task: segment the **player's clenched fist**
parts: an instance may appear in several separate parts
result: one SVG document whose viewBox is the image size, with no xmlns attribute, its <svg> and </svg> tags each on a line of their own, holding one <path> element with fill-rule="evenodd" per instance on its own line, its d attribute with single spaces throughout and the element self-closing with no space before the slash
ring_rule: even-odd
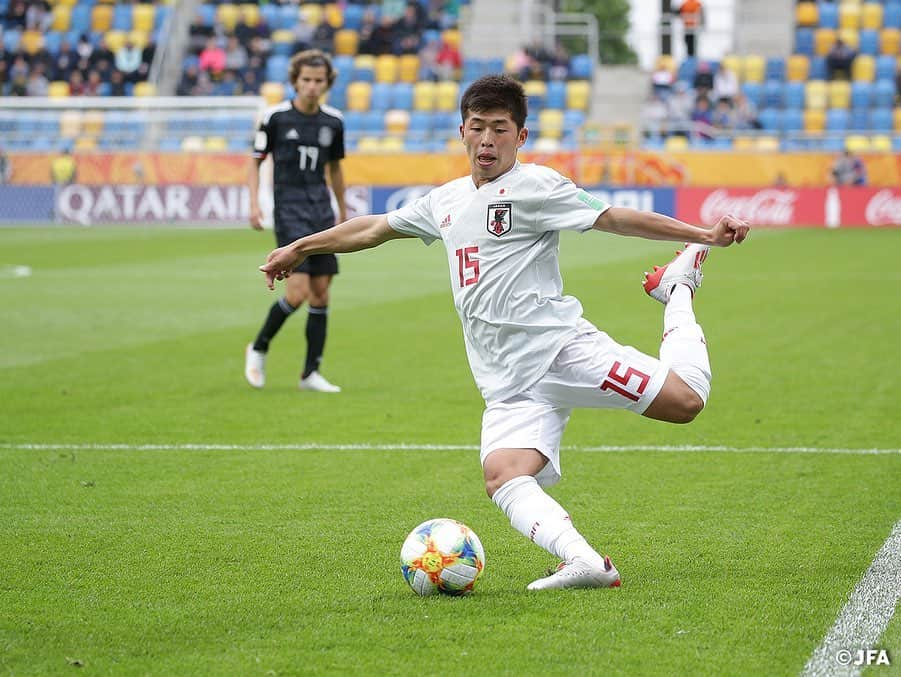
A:
<svg viewBox="0 0 901 677">
<path fill-rule="evenodd" d="M 714 241 L 713 245 L 726 247 L 733 243 L 740 243 L 745 240 L 749 232 L 750 226 L 746 221 L 728 214 L 720 218 L 713 228 Z"/>
</svg>

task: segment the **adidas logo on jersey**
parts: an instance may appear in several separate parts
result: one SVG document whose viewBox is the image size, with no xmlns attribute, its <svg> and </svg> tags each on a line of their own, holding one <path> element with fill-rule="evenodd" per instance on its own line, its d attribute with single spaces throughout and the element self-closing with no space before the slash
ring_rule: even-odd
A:
<svg viewBox="0 0 901 677">
<path fill-rule="evenodd" d="M 441 222 L 439 226 L 442 229 L 447 228 L 451 226 L 451 218 L 450 214 L 447 214 Z"/>
<path fill-rule="evenodd" d="M 296 129 L 291 128 L 286 134 L 285 137 L 286 140 L 298 140 L 299 138 L 299 134 Z"/>
</svg>

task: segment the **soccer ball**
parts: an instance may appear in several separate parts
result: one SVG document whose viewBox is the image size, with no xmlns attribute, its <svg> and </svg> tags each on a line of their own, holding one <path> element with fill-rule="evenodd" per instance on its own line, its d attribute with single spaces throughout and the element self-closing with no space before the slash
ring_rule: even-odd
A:
<svg viewBox="0 0 901 677">
<path fill-rule="evenodd" d="M 406 581 L 417 594 L 424 596 L 440 593 L 457 596 L 471 592 L 484 567 L 485 557 L 482 545 L 477 535 L 467 526 L 455 520 L 440 518 L 426 521 L 414 528 L 405 540 L 401 550 L 401 571 Z"/>
</svg>

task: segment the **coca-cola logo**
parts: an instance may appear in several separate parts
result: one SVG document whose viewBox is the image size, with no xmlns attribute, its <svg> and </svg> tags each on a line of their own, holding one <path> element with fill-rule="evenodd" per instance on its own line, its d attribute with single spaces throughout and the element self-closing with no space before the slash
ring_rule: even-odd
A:
<svg viewBox="0 0 901 677">
<path fill-rule="evenodd" d="M 794 190 L 766 189 L 747 195 L 731 195 L 728 190 L 720 189 L 709 194 L 702 203 L 700 210 L 701 223 L 712 224 L 727 213 L 753 224 L 780 225 L 788 225 L 793 223 L 795 206 L 798 196 Z"/>
<path fill-rule="evenodd" d="M 871 225 L 901 225 L 901 196 L 896 196 L 893 191 L 888 189 L 878 191 L 867 203 L 865 211 L 866 222 Z"/>
</svg>

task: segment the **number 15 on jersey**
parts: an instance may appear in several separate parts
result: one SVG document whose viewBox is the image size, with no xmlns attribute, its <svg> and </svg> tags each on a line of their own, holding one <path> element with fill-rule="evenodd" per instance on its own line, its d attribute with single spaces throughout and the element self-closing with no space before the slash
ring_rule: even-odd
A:
<svg viewBox="0 0 901 677">
<path fill-rule="evenodd" d="M 460 287 L 470 286 L 478 283 L 480 275 L 479 259 L 473 257 L 478 254 L 478 246 L 471 246 L 458 249 L 455 251 L 458 261 L 459 283 Z"/>
</svg>

